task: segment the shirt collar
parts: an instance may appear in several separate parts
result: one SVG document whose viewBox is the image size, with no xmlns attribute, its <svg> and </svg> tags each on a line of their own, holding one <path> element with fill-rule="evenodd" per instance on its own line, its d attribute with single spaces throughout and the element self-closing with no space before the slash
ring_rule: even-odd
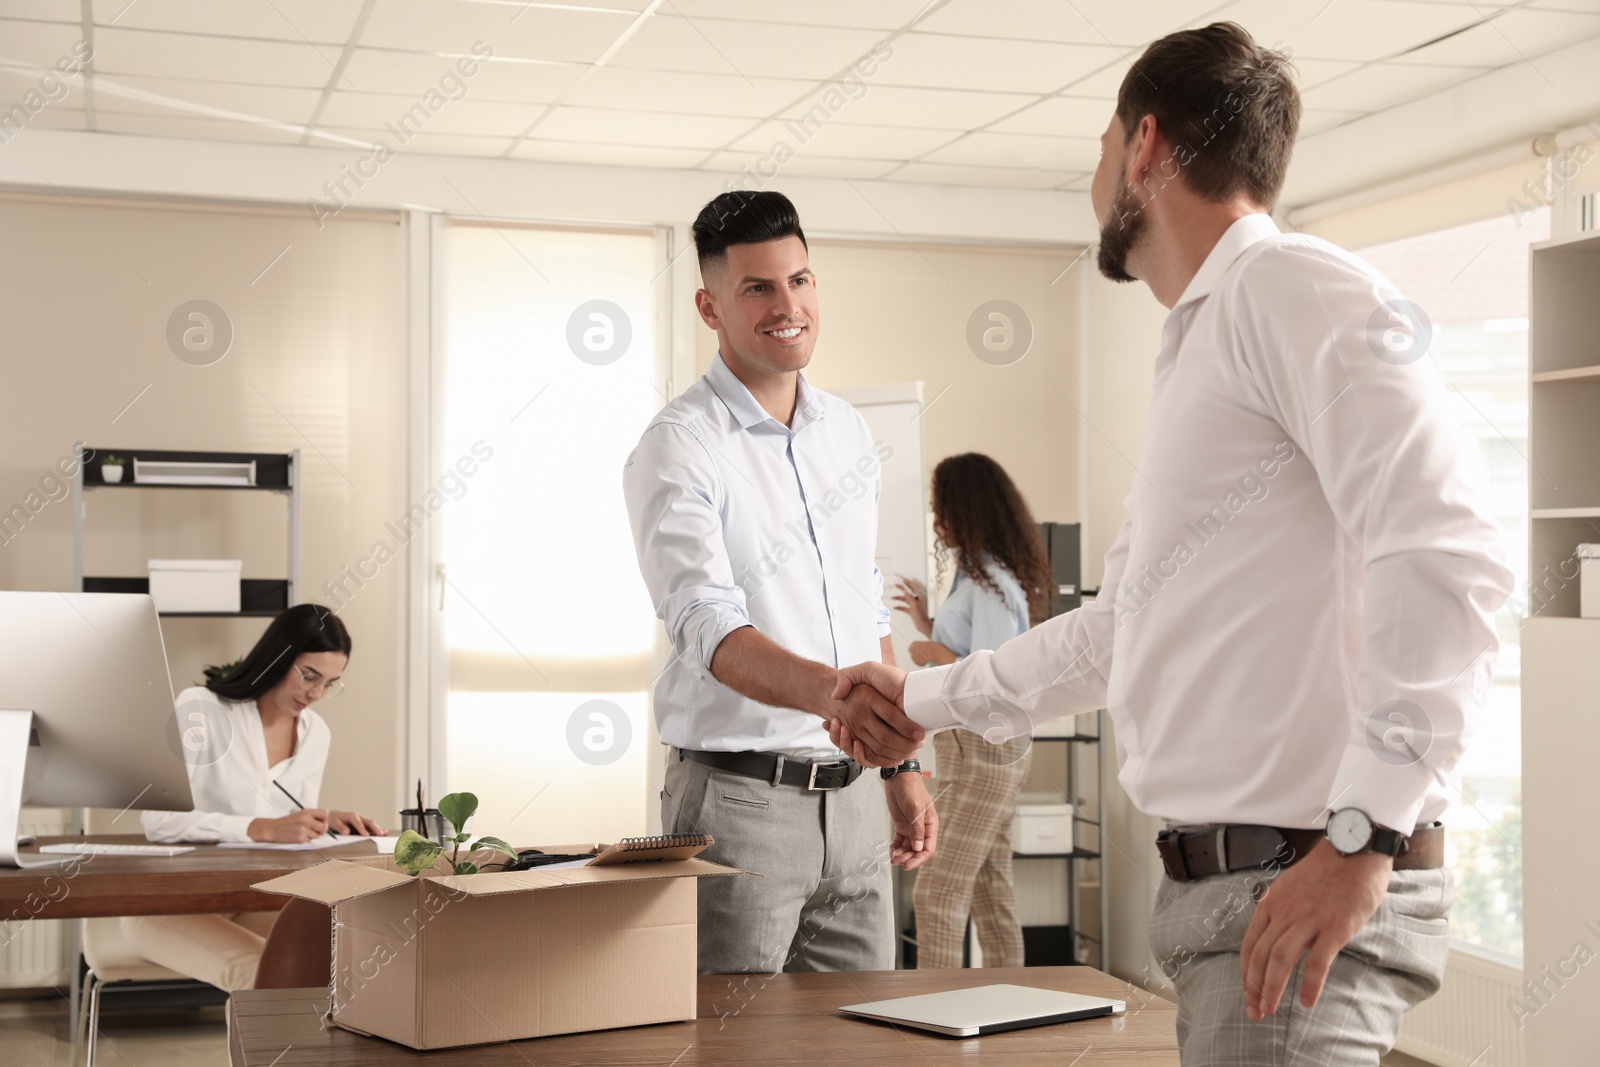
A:
<svg viewBox="0 0 1600 1067">
<path fill-rule="evenodd" d="M 719 352 L 705 374 L 711 387 L 727 406 L 743 430 L 774 419 L 730 369 Z M 809 384 L 803 373 L 799 373 L 796 408 L 789 431 L 795 433 L 823 417 L 823 410 L 814 390 Z"/>
<path fill-rule="evenodd" d="M 1281 232 L 1270 216 L 1263 213 L 1253 213 L 1237 219 L 1218 240 L 1172 309 L 1174 313 L 1185 305 L 1207 296 L 1213 291 L 1235 261 L 1252 246 Z"/>
</svg>

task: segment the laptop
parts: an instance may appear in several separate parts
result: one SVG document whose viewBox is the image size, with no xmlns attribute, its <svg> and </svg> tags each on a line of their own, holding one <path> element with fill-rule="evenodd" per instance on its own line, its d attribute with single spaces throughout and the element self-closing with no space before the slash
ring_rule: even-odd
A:
<svg viewBox="0 0 1600 1067">
<path fill-rule="evenodd" d="M 953 1037 L 968 1037 L 1123 1013 L 1126 1009 L 1126 1002 L 1038 988 L 1001 984 L 983 986 L 844 1006 L 838 1010 L 860 1018 L 909 1026 Z"/>
</svg>

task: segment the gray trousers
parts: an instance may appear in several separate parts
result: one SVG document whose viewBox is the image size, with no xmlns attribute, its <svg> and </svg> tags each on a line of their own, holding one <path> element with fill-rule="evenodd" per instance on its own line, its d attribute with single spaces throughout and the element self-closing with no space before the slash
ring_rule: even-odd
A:
<svg viewBox="0 0 1600 1067">
<path fill-rule="evenodd" d="M 1275 1014 L 1257 1022 L 1246 1016 L 1239 954 L 1259 896 L 1271 882 L 1261 871 L 1242 871 L 1184 883 L 1163 877 L 1151 919 L 1151 946 L 1162 971 L 1176 986 L 1178 998 L 1178 1035 L 1184 1067 L 1301 1067 L 1375 1067 L 1396 1041 L 1403 1013 L 1439 990 L 1449 949 L 1448 912 L 1455 896 L 1449 868 L 1395 872 L 1378 911 L 1335 958 L 1316 1006 L 1308 1011 L 1298 1002 L 1303 963 L 1295 968 Z"/>
<path fill-rule="evenodd" d="M 845 789 L 813 792 L 796 786 L 776 785 L 680 759 L 676 749 L 669 749 L 661 819 L 666 833 L 710 833 L 717 843 L 703 857 L 756 874 L 698 879 L 699 972 L 703 974 L 762 973 L 893 969 L 895 959 L 889 852 L 890 831 L 881 779 L 870 769 Z"/>
</svg>

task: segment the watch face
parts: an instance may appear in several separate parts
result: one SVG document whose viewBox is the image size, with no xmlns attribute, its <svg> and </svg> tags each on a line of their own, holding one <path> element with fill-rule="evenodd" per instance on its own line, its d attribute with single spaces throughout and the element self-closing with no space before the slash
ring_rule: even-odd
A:
<svg viewBox="0 0 1600 1067">
<path fill-rule="evenodd" d="M 1372 823 L 1361 810 L 1353 808 L 1346 808 L 1336 812 L 1328 818 L 1326 834 L 1336 850 L 1347 855 L 1359 852 L 1368 847 L 1373 833 Z"/>
</svg>

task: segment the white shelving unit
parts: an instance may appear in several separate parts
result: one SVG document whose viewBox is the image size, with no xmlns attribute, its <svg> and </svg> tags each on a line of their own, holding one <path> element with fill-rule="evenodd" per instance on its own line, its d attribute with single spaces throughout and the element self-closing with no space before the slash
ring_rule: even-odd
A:
<svg viewBox="0 0 1600 1067">
<path fill-rule="evenodd" d="M 1591 230 L 1533 246 L 1530 273 L 1530 557 L 1527 619 L 1522 631 L 1524 974 L 1536 983 L 1562 965 L 1593 919 L 1594 886 L 1600 883 L 1600 856 L 1572 837 L 1573 826 L 1600 802 L 1593 757 L 1600 744 L 1600 620 L 1580 618 L 1576 545 L 1600 540 L 1600 233 Z M 1575 982 L 1526 1021 L 1524 1035 L 1527 1064 L 1576 1063 L 1573 1052 L 1593 1035 L 1593 1019 L 1600 1014 L 1600 987 Z"/>
</svg>

